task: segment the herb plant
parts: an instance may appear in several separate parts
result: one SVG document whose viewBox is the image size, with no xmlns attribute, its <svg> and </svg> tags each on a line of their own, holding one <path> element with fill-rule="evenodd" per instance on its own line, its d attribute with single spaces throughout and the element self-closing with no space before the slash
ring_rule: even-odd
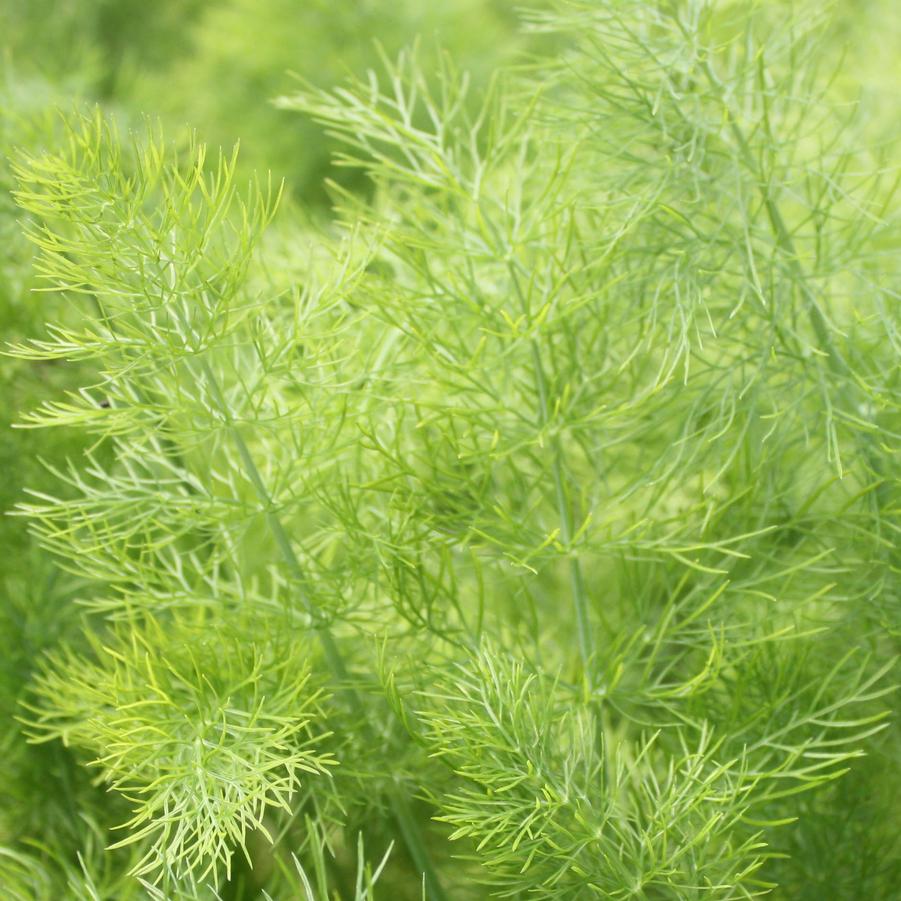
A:
<svg viewBox="0 0 901 901">
<path fill-rule="evenodd" d="M 20 426 L 81 435 L 80 449 L 17 508 L 67 579 L 65 638 L 30 663 L 10 747 L 46 758 L 50 792 L 61 794 L 76 830 L 59 823 L 54 797 L 34 801 L 31 819 L 3 824 L 0 877 L 10 898 L 649 898 L 890 898 L 898 880 L 897 729 L 890 721 L 898 630 L 899 226 L 889 145 L 828 81 L 829 26 L 782 3 L 569 1 L 525 14 L 524 35 L 536 53 L 475 91 L 449 55 L 423 66 L 414 47 L 334 89 L 303 84 L 276 101 L 284 116 L 313 121 L 343 148 L 335 162 L 367 179 L 331 182 L 335 220 L 317 227 L 268 180 L 239 179 L 236 154 L 216 154 L 195 140 L 170 145 L 153 124 L 126 134 L 101 112 L 67 116 L 46 141 L 13 157 L 14 190 L 40 285 L 57 311 L 42 337 L 11 342 L 15 365 L 70 367 L 80 381 L 20 416 Z"/>
</svg>

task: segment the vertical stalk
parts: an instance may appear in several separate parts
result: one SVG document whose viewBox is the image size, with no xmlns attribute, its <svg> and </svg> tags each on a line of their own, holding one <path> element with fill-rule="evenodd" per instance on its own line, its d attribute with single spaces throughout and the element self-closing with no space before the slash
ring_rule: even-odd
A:
<svg viewBox="0 0 901 901">
<path fill-rule="evenodd" d="M 243 437 L 232 419 L 217 379 L 207 361 L 200 361 L 201 370 L 219 407 L 248 479 L 265 511 L 266 522 L 290 575 L 298 586 L 302 584 L 303 570 L 279 517 L 273 508 L 273 501 Z M 419 833 L 419 829 L 406 798 L 394 791 L 389 798 L 391 809 L 413 863 L 424 876 L 430 901 L 446 901 L 447 897 Z M 312 626 L 321 644 L 328 666 L 341 687 L 355 717 L 368 736 L 372 736 L 372 727 L 359 694 L 350 683 L 348 671 L 341 653 L 327 624 L 322 621 L 310 600 L 299 586 L 301 600 L 310 617 Z"/>
<path fill-rule="evenodd" d="M 570 553 L 568 564 L 573 608 L 575 614 L 579 652 L 583 668 L 583 678 L 587 693 L 591 692 L 591 667 L 594 655 L 594 634 L 588 608 L 581 563 L 578 557 Z M 551 454 L 551 473 L 554 484 L 556 505 L 560 524 L 560 532 L 563 543 L 568 547 L 574 535 L 574 525 L 572 507 L 567 496 L 564 475 L 564 452 L 559 436 L 555 434 L 550 438 Z M 539 424 L 542 430 L 547 427 L 550 417 L 547 383 L 537 339 L 533 338 L 531 342 L 533 373 L 539 398 L 538 412 Z M 520 286 L 513 264 L 509 262 L 508 267 L 510 275 L 524 313 L 528 316 L 528 304 Z"/>
<path fill-rule="evenodd" d="M 833 375 L 842 380 L 839 384 L 838 395 L 851 408 L 854 404 L 847 398 L 848 382 L 852 376 L 850 367 L 832 340 L 827 320 L 802 265 L 791 233 L 786 224 L 779 206 L 753 154 L 745 134 L 732 110 L 726 103 L 722 84 L 709 60 L 705 59 L 703 65 L 705 76 L 711 86 L 719 91 L 728 115 L 730 128 L 742 161 L 755 180 L 777 247 L 784 254 L 796 284 L 804 298 L 809 321 L 820 348 L 825 354 L 826 364 Z M 862 436 L 857 432 L 856 441 L 866 461 L 879 481 L 874 491 L 878 508 L 885 507 L 888 501 L 881 463 L 874 449 L 871 435 Z"/>
<path fill-rule="evenodd" d="M 817 339 L 827 356 L 828 364 L 835 374 L 847 375 L 849 371 L 846 362 L 832 342 L 826 318 L 814 293 L 809 285 L 798 256 L 792 236 L 785 223 L 780 209 L 773 196 L 757 162 L 742 128 L 726 100 L 723 85 L 713 68 L 709 60 L 705 58 L 702 67 L 708 82 L 721 96 L 729 121 L 729 128 L 736 143 L 742 162 L 756 180 L 759 193 L 778 247 L 783 253 L 806 301 L 808 316 Z M 767 129 L 770 124 L 766 119 Z"/>
</svg>

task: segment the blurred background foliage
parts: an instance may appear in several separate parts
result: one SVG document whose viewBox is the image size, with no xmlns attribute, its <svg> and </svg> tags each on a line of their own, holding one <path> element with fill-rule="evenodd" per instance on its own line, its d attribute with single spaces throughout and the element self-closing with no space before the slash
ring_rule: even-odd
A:
<svg viewBox="0 0 901 901">
<path fill-rule="evenodd" d="M 378 64 L 380 48 L 389 55 L 418 38 L 426 65 L 444 50 L 483 87 L 499 65 L 529 56 L 531 38 L 518 29 L 517 3 L 499 0 L 0 0 L 0 334 L 9 342 L 40 335 L 45 319 L 63 319 L 67 311 L 33 303 L 30 253 L 18 229 L 6 158 L 17 147 L 33 148 L 53 139 L 57 111 L 97 103 L 127 126 L 146 116 L 160 120 L 168 137 L 185 139 L 192 131 L 213 147 L 241 143 L 241 166 L 285 180 L 287 202 L 301 218 L 327 219 L 329 203 L 324 177 L 342 178 L 345 187 L 365 191 L 360 176 L 328 171 L 333 145 L 319 126 L 270 103 L 302 80 L 326 88 Z M 818 796 L 809 803 L 825 805 L 817 847 L 783 849 L 790 854 L 780 875 L 796 899 L 872 897 L 854 875 L 869 851 L 899 841 L 886 774 L 897 771 L 898 728 L 884 736 L 885 758 L 873 757 L 854 772 L 854 781 L 868 783 L 869 788 L 841 781 L 831 797 Z M 42 650 L 76 635 L 78 584 L 32 543 L 21 518 L 0 516 L 0 706 L 5 724 L 14 716 L 16 698 Z M 899 122 L 897 93 L 901 78 L 901 4 L 896 0 L 834 0 L 822 64 L 837 99 L 856 105 L 874 144 L 896 133 Z M 0 511 L 7 512 L 20 500 L 26 487 L 39 490 L 46 476 L 42 461 L 59 464 L 83 451 L 87 439 L 69 431 L 10 429 L 23 412 L 83 381 L 73 367 L 0 359 Z M 48 844 L 66 844 L 47 830 L 94 830 L 66 815 L 78 793 L 97 791 L 64 748 L 27 749 L 19 734 L 4 727 L 0 733 L 0 844 L 13 833 L 43 834 Z M 842 804 L 842 793 L 872 799 L 861 811 Z M 831 853 L 838 847 L 855 850 L 854 862 Z M 816 872 L 804 872 L 804 861 L 817 860 Z M 852 830 L 864 844 L 846 841 Z M 789 8 L 791 0 L 765 0 Z"/>
<path fill-rule="evenodd" d="M 151 4 L 133 0 L 3 0 L 7 89 L 14 103 L 27 107 L 73 99 L 101 102 L 127 119 L 143 115 L 161 119 L 169 137 L 193 129 L 210 145 L 230 147 L 240 140 L 242 164 L 247 170 L 269 171 L 306 204 L 323 205 L 322 181 L 333 146 L 314 125 L 275 109 L 269 101 L 301 79 L 326 88 L 378 64 L 380 51 L 390 56 L 415 40 L 423 41 L 427 60 L 446 50 L 477 84 L 485 84 L 499 64 L 508 63 L 524 46 L 515 4 L 494 0 L 456 0 L 434 4 L 415 0 L 362 0 L 340 3 L 319 0 L 162 0 Z"/>
</svg>

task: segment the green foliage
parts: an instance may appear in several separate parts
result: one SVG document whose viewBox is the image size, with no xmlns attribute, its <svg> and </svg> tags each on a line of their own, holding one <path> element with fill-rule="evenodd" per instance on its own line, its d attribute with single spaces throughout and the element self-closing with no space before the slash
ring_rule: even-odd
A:
<svg viewBox="0 0 901 901">
<path fill-rule="evenodd" d="M 35 679 L 36 718 L 30 725 L 36 741 L 58 739 L 99 756 L 90 763 L 101 768 L 102 778 L 135 804 L 133 817 L 121 827 L 129 831 L 120 844 L 153 840 L 134 870 L 138 874 L 169 870 L 177 877 L 198 870 L 202 880 L 218 862 L 224 863 L 228 877 L 231 849 L 255 828 L 266 832 L 264 820 L 268 806 L 287 809 L 302 774 L 324 775 L 331 759 L 314 748 L 323 735 L 314 735 L 310 725 L 317 719 L 319 695 L 308 687 L 309 665 L 298 657 L 297 650 L 265 634 L 257 644 L 249 629 L 226 631 L 205 624 L 193 629 L 182 625 L 175 641 L 167 638 L 159 624 L 151 621 L 146 627 L 124 627 L 113 641 L 95 646 L 97 661 L 71 657 L 53 662 L 53 669 Z"/>
<path fill-rule="evenodd" d="M 632 740 L 621 738 L 608 748 L 605 731 L 582 710 L 572 710 L 569 698 L 537 684 L 539 676 L 496 654 L 484 654 L 433 697 L 437 707 L 420 713 L 428 727 L 427 744 L 461 776 L 461 785 L 437 800 L 442 820 L 455 827 L 451 839 L 467 837 L 476 841 L 476 859 L 488 870 L 501 895 L 575 898 L 591 895 L 614 898 L 645 894 L 664 897 L 703 897 L 706 886 L 746 883 L 762 862 L 759 836 L 740 828 L 756 783 L 736 761 L 718 762 L 708 734 L 702 729 L 693 748 L 684 747 L 674 754 L 661 754 L 659 734 Z"/>
<path fill-rule="evenodd" d="M 779 3 L 570 1 L 528 12 L 517 45 L 541 51 L 489 77 L 415 45 L 399 25 L 374 71 L 341 81 L 323 69 L 247 124 L 255 163 L 270 154 L 282 172 L 299 136 L 324 128 L 335 145 L 334 220 L 322 226 L 265 180 L 245 180 L 235 154 L 210 153 L 193 137 L 168 144 L 154 124 L 127 133 L 100 110 L 43 123 L 13 156 L 14 192 L 49 324 L 10 340 L 8 373 L 62 372 L 17 415 L 22 435 L 69 435 L 16 511 L 28 519 L 48 581 L 9 580 L 12 661 L 3 683 L 13 768 L 0 827 L 0 874 L 13 898 L 375 898 L 467 897 L 612 898 L 890 897 L 897 882 L 897 816 L 890 765 L 899 734 L 890 718 L 899 628 L 899 396 L 897 178 L 865 112 L 849 108 L 824 73 L 834 57 L 829 23 Z M 191 97 L 198 109 L 244 92 L 242 110 L 279 89 L 261 55 L 290 56 L 289 44 L 316 15 L 281 3 L 254 55 L 238 61 L 251 6 L 231 2 L 214 29 L 199 6 L 198 57 L 155 56 L 156 75 L 261 67 L 259 81 Z M 39 768 L 66 790 L 59 804 L 30 799 Z M 321 164 L 321 143 L 293 169 L 297 187 Z M 494 31 L 458 40 L 481 59 Z M 360 34 L 339 11 L 329 39 Z M 418 25 L 416 4 L 400 5 L 397 20 Z M 502 9 L 475 3 L 492 22 L 506 20 Z"/>
</svg>

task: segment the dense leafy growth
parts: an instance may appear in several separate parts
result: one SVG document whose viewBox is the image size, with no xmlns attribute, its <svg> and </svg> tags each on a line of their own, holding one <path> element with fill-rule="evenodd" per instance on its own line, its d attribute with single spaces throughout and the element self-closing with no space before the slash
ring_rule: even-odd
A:
<svg viewBox="0 0 901 901">
<path fill-rule="evenodd" d="M 36 12 L 11 19 L 5 94 L 2 308 L 9 341 L 2 367 L 8 472 L 2 636 L 3 772 L 0 776 L 0 886 L 10 899 L 407 898 L 890 899 L 901 877 L 897 725 L 891 720 L 898 640 L 901 392 L 896 146 L 882 121 L 886 75 L 865 67 L 853 31 L 847 59 L 862 61 L 860 85 L 835 77 L 846 23 L 780 2 L 561 0 L 514 14 L 501 3 L 362 3 L 352 12 L 313 2 L 162 3 L 144 41 L 126 3 L 73 2 L 64 36 Z M 250 153 L 216 152 L 180 127 L 185 117 L 216 142 L 241 138 Z M 436 29 L 448 51 L 414 37 Z M 183 91 L 155 101 L 169 82 Z"/>
</svg>

